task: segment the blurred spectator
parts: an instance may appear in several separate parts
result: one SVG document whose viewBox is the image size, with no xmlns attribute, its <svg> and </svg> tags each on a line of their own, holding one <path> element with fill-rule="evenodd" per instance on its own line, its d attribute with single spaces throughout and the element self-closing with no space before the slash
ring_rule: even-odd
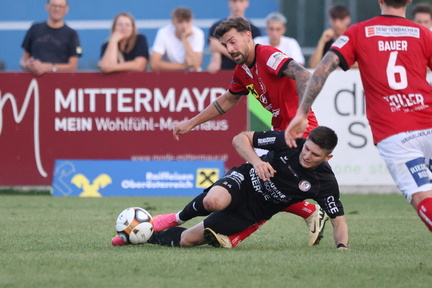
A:
<svg viewBox="0 0 432 288">
<path fill-rule="evenodd" d="M 98 65 L 103 73 L 108 73 L 124 71 L 144 71 L 146 68 L 149 56 L 149 51 L 146 37 L 142 34 L 138 34 L 135 22 L 135 20 L 131 14 L 125 13 L 124 12 L 116 15 L 111 28 L 111 34 L 109 40 L 101 46 L 101 59 L 98 64 Z"/>
<path fill-rule="evenodd" d="M 192 24 L 193 19 L 193 15 L 190 9 L 183 7 L 178 7 L 173 10 L 172 15 L 172 24 L 161 28 L 158 31 L 152 48 L 152 52 L 150 60 L 151 69 L 155 71 L 184 70 L 197 71 L 201 70 L 204 46 L 204 34 L 203 30 Z"/>
<path fill-rule="evenodd" d="M 304 65 L 305 63 L 304 55 L 302 53 L 301 48 L 299 44 L 296 39 L 284 36 L 286 32 L 286 26 L 287 20 L 285 16 L 278 12 L 274 12 L 269 14 L 266 18 L 266 28 L 267 36 L 260 36 L 253 39 L 257 44 L 270 45 L 275 47 L 286 54 L 290 57 L 294 59 L 298 64 Z"/>
<path fill-rule="evenodd" d="M 316 68 L 321 60 L 324 54 L 328 51 L 330 47 L 337 38 L 343 34 L 348 27 L 351 21 L 350 14 L 348 7 L 339 4 L 335 4 L 329 11 L 331 28 L 327 29 L 323 32 L 321 37 L 316 47 L 314 52 L 311 56 L 309 60 L 309 64 L 310 68 Z"/>
<path fill-rule="evenodd" d="M 4 61 L 2 60 L 0 60 L 0 71 L 6 71 L 6 65 Z"/>
<path fill-rule="evenodd" d="M 430 4 L 426 3 L 420 3 L 416 5 L 415 5 L 413 9 L 412 15 L 413 17 L 413 21 L 429 29 L 430 30 L 432 30 L 432 7 Z"/>
<path fill-rule="evenodd" d="M 49 15 L 47 22 L 34 23 L 27 32 L 23 41 L 22 46 L 24 53 L 20 62 L 22 69 L 35 75 L 41 75 L 47 72 L 68 71 L 73 71 L 77 70 L 78 64 L 78 59 L 82 53 L 77 32 L 65 24 L 63 19 L 68 12 L 69 8 L 67 0 L 48 0 L 45 7 Z"/>
<path fill-rule="evenodd" d="M 221 45 L 219 40 L 215 38 L 213 34 L 216 28 L 225 18 L 214 23 L 211 27 L 209 31 L 209 46 L 211 53 L 211 59 L 209 64 L 207 68 L 208 72 L 215 73 L 220 70 L 234 70 L 236 64 L 226 50 L 226 48 Z M 241 17 L 246 19 L 245 14 L 246 9 L 249 7 L 249 0 L 229 0 L 228 5 L 230 10 L 230 14 L 228 18 L 235 17 Z M 250 22 L 252 35 L 253 38 L 261 36 L 261 30 Z"/>
</svg>

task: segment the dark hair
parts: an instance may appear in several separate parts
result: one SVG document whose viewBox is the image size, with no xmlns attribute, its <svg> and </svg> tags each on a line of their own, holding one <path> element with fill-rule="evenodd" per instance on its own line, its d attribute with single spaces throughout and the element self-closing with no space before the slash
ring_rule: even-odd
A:
<svg viewBox="0 0 432 288">
<path fill-rule="evenodd" d="M 417 13 L 427 13 L 431 15 L 432 15 L 432 6 L 430 4 L 426 3 L 422 3 L 415 5 L 413 9 L 412 14 L 413 18 Z"/>
<path fill-rule="evenodd" d="M 336 146 L 338 141 L 338 138 L 334 130 L 331 129 L 325 126 L 318 126 L 311 131 L 308 137 L 308 139 L 318 146 L 322 149 L 328 151 L 328 153 L 331 153 Z"/>
<path fill-rule="evenodd" d="M 172 12 L 172 19 L 176 19 L 180 21 L 181 22 L 185 21 L 189 21 L 193 18 L 193 14 L 191 10 L 189 8 L 185 7 L 176 7 Z"/>
<path fill-rule="evenodd" d="M 406 6 L 408 4 L 408 0 L 384 0 L 384 3 L 388 6 L 395 8 L 400 8 Z"/>
<path fill-rule="evenodd" d="M 345 19 L 345 18 L 350 16 L 350 11 L 347 6 L 340 4 L 334 4 L 329 10 L 329 14 L 332 19 Z"/>
<path fill-rule="evenodd" d="M 251 27 L 249 22 L 243 18 L 241 17 L 238 17 L 234 18 L 229 18 L 221 22 L 216 28 L 213 34 L 215 38 L 220 38 L 226 33 L 230 30 L 234 28 L 235 29 L 239 32 L 242 32 L 251 31 Z"/>
</svg>

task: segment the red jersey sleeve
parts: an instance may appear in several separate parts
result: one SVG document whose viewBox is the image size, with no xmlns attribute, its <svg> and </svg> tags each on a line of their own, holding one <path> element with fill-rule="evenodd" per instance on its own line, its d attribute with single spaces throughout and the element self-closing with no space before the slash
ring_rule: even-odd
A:
<svg viewBox="0 0 432 288">
<path fill-rule="evenodd" d="M 330 50 L 337 54 L 340 60 L 340 67 L 345 71 L 349 69 L 357 60 L 356 57 L 357 39 L 355 36 L 357 32 L 357 26 L 351 26 L 346 30 L 344 34 L 339 37 L 331 46 Z"/>
</svg>

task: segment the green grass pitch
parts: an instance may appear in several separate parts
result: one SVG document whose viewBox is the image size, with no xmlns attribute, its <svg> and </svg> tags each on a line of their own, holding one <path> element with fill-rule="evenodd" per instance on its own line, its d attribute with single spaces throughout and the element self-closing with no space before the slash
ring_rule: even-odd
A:
<svg viewBox="0 0 432 288">
<path fill-rule="evenodd" d="M 0 287 L 149 287 L 153 288 L 212 287 L 365 287 L 432 287 L 432 253 L 431 234 L 418 218 L 416 213 L 400 194 L 384 195 L 342 195 L 350 231 L 350 251 L 337 251 L 334 246 L 331 224 L 327 223 L 324 238 L 318 246 L 308 247 L 308 230 L 303 219 L 290 214 L 281 212 L 250 237 L 233 249 L 218 249 L 207 245 L 193 248 L 169 248 L 149 244 L 133 246 L 112 247 L 110 242 L 115 233 L 115 219 L 123 209 L 132 206 L 138 206 L 146 209 L 153 215 L 176 212 L 189 202 L 190 198 L 138 197 L 98 198 L 57 198 L 46 195 L 0 193 Z M 202 218 L 185 223 L 186 228 L 193 225 Z"/>
</svg>

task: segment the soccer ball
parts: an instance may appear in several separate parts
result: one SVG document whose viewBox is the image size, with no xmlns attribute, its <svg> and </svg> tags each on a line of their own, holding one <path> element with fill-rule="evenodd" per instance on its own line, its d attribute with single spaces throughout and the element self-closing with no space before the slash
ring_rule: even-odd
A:
<svg viewBox="0 0 432 288">
<path fill-rule="evenodd" d="M 122 211 L 118 217 L 116 223 L 116 229 L 117 233 L 122 240 L 128 243 L 133 244 L 143 244 L 147 242 L 153 233 L 153 223 L 152 216 L 145 209 L 138 207 L 131 207 Z"/>
</svg>

